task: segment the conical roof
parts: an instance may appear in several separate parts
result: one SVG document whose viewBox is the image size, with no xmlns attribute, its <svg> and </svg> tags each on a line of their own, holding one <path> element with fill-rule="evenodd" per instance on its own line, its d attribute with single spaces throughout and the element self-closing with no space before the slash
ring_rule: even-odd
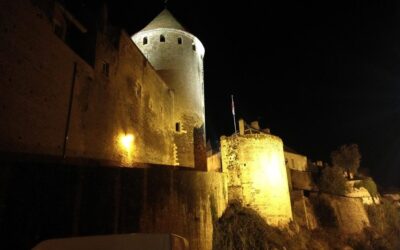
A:
<svg viewBox="0 0 400 250">
<path fill-rule="evenodd" d="M 177 29 L 178 30 L 186 31 L 184 28 L 174 17 L 167 9 L 165 9 L 156 17 L 143 29 L 140 31 L 145 31 L 154 29 L 163 28 Z"/>
</svg>

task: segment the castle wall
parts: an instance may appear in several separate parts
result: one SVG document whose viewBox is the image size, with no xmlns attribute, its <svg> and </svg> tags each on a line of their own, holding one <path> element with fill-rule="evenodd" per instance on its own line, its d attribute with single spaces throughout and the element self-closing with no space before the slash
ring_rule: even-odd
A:
<svg viewBox="0 0 400 250">
<path fill-rule="evenodd" d="M 285 161 L 288 168 L 291 169 L 299 171 L 307 171 L 307 157 L 302 155 L 289 152 L 284 152 Z"/>
<path fill-rule="evenodd" d="M 311 190 L 315 191 L 319 190 L 313 179 L 312 173 L 310 172 L 292 170 L 288 170 L 290 171 L 290 179 L 291 185 L 293 189 L 302 190 L 307 190 L 311 191 Z"/>
<path fill-rule="evenodd" d="M 172 29 L 165 29 L 161 28 L 137 33 L 132 38 L 142 52 L 151 63 L 170 88 L 174 91 L 175 96 L 174 103 L 174 118 L 179 127 L 175 132 L 175 142 L 177 146 L 177 163 L 182 166 L 205 169 L 206 165 L 205 146 L 205 122 L 204 99 L 203 64 L 204 49 L 199 40 L 193 36 L 186 32 Z M 164 43 L 160 41 L 161 34 L 165 39 Z M 147 45 L 142 41 L 145 37 L 147 40 Z M 178 43 L 178 39 L 181 39 L 181 44 Z"/>
<path fill-rule="evenodd" d="M 221 155 L 219 151 L 218 153 L 217 153 L 207 156 L 207 171 L 221 172 L 222 171 L 221 160 Z"/>
<path fill-rule="evenodd" d="M 2 1 L 0 8 L 0 105 L 1 109 L 0 116 L 0 131 L 2 140 L 0 140 L 0 149 L 17 152 L 42 153 L 53 155 L 61 155 L 63 146 L 67 117 L 70 91 L 74 68 L 74 62 L 76 62 L 80 75 L 75 82 L 80 82 L 93 75 L 91 68 L 65 45 L 58 37 L 52 34 L 52 27 L 49 21 L 42 11 L 31 6 L 29 1 L 17 1 Z"/>
<path fill-rule="evenodd" d="M 3 163 L 0 167 L 0 232 L 2 243 L 8 249 L 30 249 L 39 242 L 46 239 L 90 235 L 118 234 L 139 232 L 144 233 L 173 233 L 184 237 L 189 240 L 190 249 L 199 250 L 212 250 L 213 223 L 220 217 L 225 209 L 227 200 L 223 173 L 207 173 L 195 171 L 171 169 L 163 166 L 145 169 L 139 168 L 90 167 L 52 164 L 18 163 Z"/>
<path fill-rule="evenodd" d="M 281 226 L 287 225 L 292 219 L 292 214 L 288 182 L 284 158 L 282 140 L 278 137 L 268 134 L 247 134 L 242 136 L 236 135 L 229 137 L 221 137 L 221 152 L 223 172 L 227 173 L 228 177 L 228 194 L 229 200 L 238 200 L 245 206 L 251 207 L 259 213 L 270 225 Z"/>
<path fill-rule="evenodd" d="M 315 214 L 314 209 L 308 198 L 304 196 L 304 192 L 301 190 L 296 190 L 291 192 L 291 197 L 293 214 L 293 218 L 296 223 L 301 226 L 310 229 L 308 230 L 312 230 L 318 227 L 318 225 L 317 218 Z"/>
<path fill-rule="evenodd" d="M 311 201 L 315 204 L 317 202 L 324 201 L 332 208 L 338 227 L 342 232 L 350 234 L 351 233 L 359 233 L 363 231 L 366 227 L 370 226 L 370 222 L 361 198 L 352 198 L 340 196 L 325 194 L 320 194 L 319 196 L 311 197 Z M 325 220 L 328 218 L 320 218 Z"/>
<path fill-rule="evenodd" d="M 357 187 L 356 188 L 354 184 L 362 182 L 359 180 L 352 180 L 346 182 L 346 191 L 345 195 L 346 197 L 357 198 L 361 198 L 363 203 L 363 204 L 367 205 L 380 204 L 380 200 L 378 196 L 372 197 L 368 190 L 364 187 L 363 186 Z"/>
<path fill-rule="evenodd" d="M 0 151 L 18 152 L 62 156 L 65 147 L 65 156 L 99 159 L 129 165 L 133 162 L 142 162 L 172 165 L 175 163 L 173 141 L 173 94 L 134 44 L 126 33 L 108 28 L 97 36 L 95 64 L 91 67 L 76 54 L 58 37 L 54 34 L 52 22 L 43 11 L 31 5 L 29 1 L 16 0 L 0 3 L 0 30 L 2 39 L 0 39 L 0 129 Z M 119 138 L 127 133 L 135 136 L 132 147 L 128 150 L 121 148 Z M 109 67 L 105 73 L 104 64 Z"/>
</svg>

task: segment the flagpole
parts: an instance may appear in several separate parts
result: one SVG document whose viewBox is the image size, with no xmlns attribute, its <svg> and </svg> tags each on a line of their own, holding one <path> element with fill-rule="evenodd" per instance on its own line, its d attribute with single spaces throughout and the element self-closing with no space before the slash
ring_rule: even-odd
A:
<svg viewBox="0 0 400 250">
<path fill-rule="evenodd" d="M 234 102 L 233 95 L 231 95 L 232 111 L 233 119 L 235 134 L 237 133 L 236 122 L 235 115 L 235 111 Z"/>
</svg>

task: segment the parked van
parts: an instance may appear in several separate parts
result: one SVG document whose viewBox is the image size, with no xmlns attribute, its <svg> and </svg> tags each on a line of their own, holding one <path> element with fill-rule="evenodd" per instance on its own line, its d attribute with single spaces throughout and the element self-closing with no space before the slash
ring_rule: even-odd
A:
<svg viewBox="0 0 400 250">
<path fill-rule="evenodd" d="M 70 238 L 52 239 L 43 241 L 33 248 L 33 250 L 189 250 L 189 243 L 185 238 L 174 234 L 145 234 L 136 233 L 132 234 L 106 235 L 95 236 L 77 237 Z"/>
</svg>

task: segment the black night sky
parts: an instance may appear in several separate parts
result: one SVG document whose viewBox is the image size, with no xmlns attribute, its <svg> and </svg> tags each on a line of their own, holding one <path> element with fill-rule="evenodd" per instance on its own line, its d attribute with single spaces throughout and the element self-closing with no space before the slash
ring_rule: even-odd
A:
<svg viewBox="0 0 400 250">
<path fill-rule="evenodd" d="M 373 177 L 383 186 L 399 186 L 400 182 L 400 90 L 400 6 L 386 1 L 376 1 L 370 4 L 363 1 L 347 1 L 343 4 L 337 2 L 330 4 L 324 1 L 281 1 L 277 3 L 254 1 L 182 1 L 170 0 L 167 7 L 187 30 L 197 36 L 205 46 L 205 78 L 207 130 L 208 138 L 215 144 L 220 135 L 233 133 L 233 125 L 230 104 L 230 94 L 234 94 L 237 117 L 242 117 L 249 121 L 258 119 L 263 127 L 269 127 L 273 134 L 280 136 L 287 145 L 314 160 L 321 159 L 329 162 L 329 153 L 341 144 L 358 143 L 363 157 L 361 167 L 370 169 Z M 152 1 L 110 1 L 108 2 L 109 22 L 116 26 L 123 27 L 130 35 L 141 29 L 163 10 L 164 4 L 162 0 Z"/>
</svg>

